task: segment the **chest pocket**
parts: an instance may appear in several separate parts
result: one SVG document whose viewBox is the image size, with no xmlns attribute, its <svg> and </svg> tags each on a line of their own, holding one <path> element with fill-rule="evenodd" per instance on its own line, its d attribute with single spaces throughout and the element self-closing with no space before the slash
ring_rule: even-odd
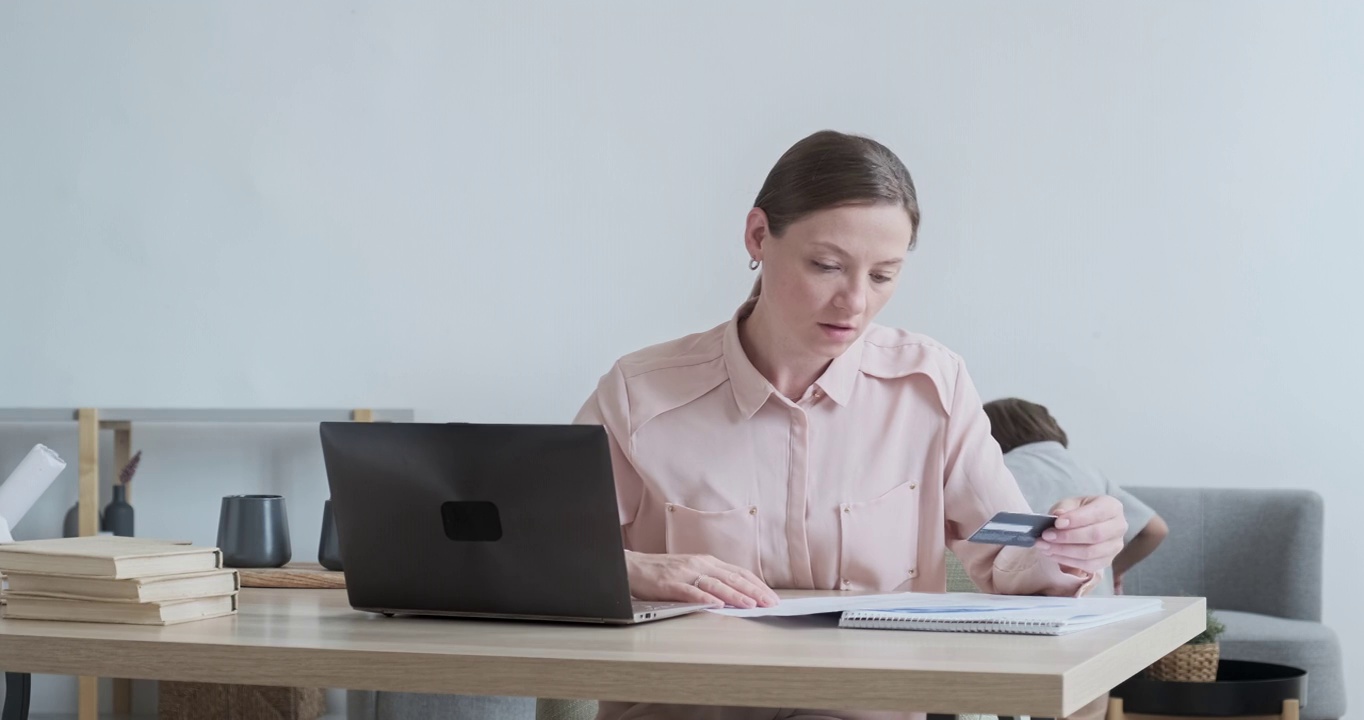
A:
<svg viewBox="0 0 1364 720">
<path fill-rule="evenodd" d="M 904 589 L 917 577 L 918 513 L 918 481 L 904 483 L 875 499 L 862 502 L 845 502 L 839 506 L 840 528 L 839 589 L 867 591 L 888 592 Z"/>
<path fill-rule="evenodd" d="M 696 510 L 679 504 L 669 503 L 666 507 L 666 551 L 670 553 L 711 555 L 722 561 L 749 570 L 762 579 L 759 546 L 759 517 L 756 505 L 715 512 Z"/>
</svg>

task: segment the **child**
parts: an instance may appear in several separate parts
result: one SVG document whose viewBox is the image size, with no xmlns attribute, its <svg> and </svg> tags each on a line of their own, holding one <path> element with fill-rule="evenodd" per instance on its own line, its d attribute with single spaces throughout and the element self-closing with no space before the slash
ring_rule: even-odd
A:
<svg viewBox="0 0 1364 720">
<path fill-rule="evenodd" d="M 1095 471 L 1077 462 L 1069 452 L 1067 436 L 1044 406 L 1016 398 L 1008 398 L 985 403 L 984 409 L 990 421 L 992 434 L 1004 453 L 1004 462 L 1013 475 L 1026 499 L 1035 511 L 1044 512 L 1062 498 L 1106 494 L 1116 497 L 1122 502 L 1128 525 L 1124 548 L 1113 560 L 1111 577 L 1108 573 L 1093 590 L 1093 595 L 1120 594 L 1122 577 L 1129 569 L 1156 549 L 1168 534 L 1168 525 L 1151 508 Z"/>
</svg>

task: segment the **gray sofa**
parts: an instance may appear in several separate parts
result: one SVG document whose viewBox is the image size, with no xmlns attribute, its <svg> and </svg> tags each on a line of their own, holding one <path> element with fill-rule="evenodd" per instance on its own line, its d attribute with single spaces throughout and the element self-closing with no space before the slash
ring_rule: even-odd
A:
<svg viewBox="0 0 1364 720">
<path fill-rule="evenodd" d="M 1167 521 L 1171 533 L 1157 551 L 1135 567 L 1124 580 L 1125 595 L 1203 596 L 1227 629 L 1220 641 L 1223 658 L 1260 661 L 1300 667 L 1308 671 L 1307 694 L 1302 707 L 1302 720 L 1332 720 L 1345 716 L 1346 695 L 1340 645 L 1334 631 L 1322 624 L 1323 502 L 1315 492 L 1294 490 L 1215 489 L 1128 487 L 1129 491 L 1156 510 Z"/>
<path fill-rule="evenodd" d="M 1170 535 L 1157 551 L 1135 567 L 1124 581 L 1124 593 L 1136 595 L 1204 596 L 1228 629 L 1221 639 L 1223 657 L 1285 664 L 1307 669 L 1309 676 L 1301 716 L 1303 720 L 1333 720 L 1345 716 L 1346 700 L 1340 645 L 1333 631 L 1321 624 L 1322 592 L 1323 511 L 1321 498 L 1313 492 L 1284 490 L 1150 488 L 1126 488 L 1161 514 L 1170 525 Z M 525 698 L 484 698 L 378 693 L 352 693 L 349 720 L 388 720 L 400 718 L 493 718 L 497 720 L 551 720 L 591 718 L 591 703 L 538 702 Z M 958 563 L 949 563 L 949 590 L 974 590 Z"/>
</svg>

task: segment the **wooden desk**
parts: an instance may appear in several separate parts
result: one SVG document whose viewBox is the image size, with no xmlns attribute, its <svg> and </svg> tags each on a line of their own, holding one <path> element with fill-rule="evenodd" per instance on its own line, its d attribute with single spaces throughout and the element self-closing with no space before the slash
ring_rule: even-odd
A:
<svg viewBox="0 0 1364 720">
<path fill-rule="evenodd" d="M 352 611 L 342 590 L 242 590 L 239 615 L 164 628 L 0 619 L 0 661 L 8 671 L 289 686 L 834 709 L 898 709 L 945 713 L 985 713 L 1055 717 L 1068 715 L 1203 630 L 1205 619 L 1203 598 L 1168 598 L 1163 612 L 1061 638 L 838 629 L 829 619 L 749 620 L 702 614 L 631 627 L 604 627 L 497 621 L 389 618 Z"/>
</svg>

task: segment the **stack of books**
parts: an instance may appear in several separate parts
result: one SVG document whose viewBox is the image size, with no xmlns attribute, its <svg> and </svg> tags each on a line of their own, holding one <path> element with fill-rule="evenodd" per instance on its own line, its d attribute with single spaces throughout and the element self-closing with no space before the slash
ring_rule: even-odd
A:
<svg viewBox="0 0 1364 720">
<path fill-rule="evenodd" d="M 236 614 L 240 579 L 236 570 L 223 568 L 223 557 L 218 548 L 155 540 L 109 536 L 97 536 L 24 541 L 0 545 L 0 571 L 5 575 L 4 608 L 5 618 L 160 625 L 166 625 Z"/>
</svg>

